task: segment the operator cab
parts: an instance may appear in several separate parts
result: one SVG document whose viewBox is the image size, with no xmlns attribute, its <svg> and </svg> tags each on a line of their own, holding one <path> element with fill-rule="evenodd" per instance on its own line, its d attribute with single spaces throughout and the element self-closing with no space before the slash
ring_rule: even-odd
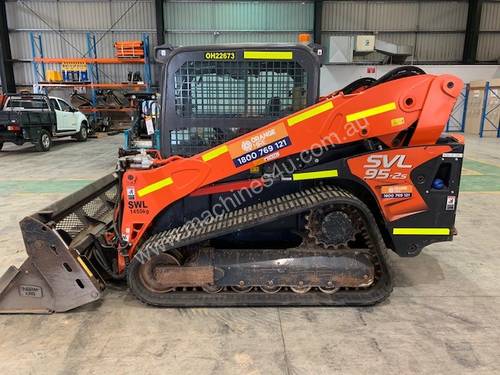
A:
<svg viewBox="0 0 500 375">
<path fill-rule="evenodd" d="M 157 47 L 155 53 L 157 61 L 162 64 L 161 86 L 162 90 L 161 101 L 161 153 L 164 158 L 173 155 L 188 157 L 216 146 L 240 135 L 309 106 L 317 102 L 319 93 L 319 74 L 321 49 L 316 45 L 260 44 L 193 46 L 175 48 L 165 45 Z"/>
</svg>

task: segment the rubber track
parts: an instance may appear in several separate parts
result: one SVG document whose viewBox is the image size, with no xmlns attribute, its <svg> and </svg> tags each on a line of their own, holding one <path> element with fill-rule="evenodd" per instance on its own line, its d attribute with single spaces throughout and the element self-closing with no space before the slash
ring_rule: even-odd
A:
<svg viewBox="0 0 500 375">
<path fill-rule="evenodd" d="M 150 237 L 143 245 L 141 251 L 145 254 L 153 254 L 166 251 L 200 242 L 240 230 L 248 229 L 257 225 L 268 223 L 285 217 L 307 211 L 315 207 L 336 201 L 340 198 L 354 198 L 350 193 L 342 189 L 330 186 L 321 186 L 290 194 L 230 212 L 214 217 L 204 225 L 185 224 L 167 231 L 158 233 Z"/>
<path fill-rule="evenodd" d="M 137 298 L 146 303 L 157 306 L 184 307 L 207 306 L 314 306 L 318 305 L 343 306 L 353 306 L 372 305 L 385 299 L 392 292 L 392 285 L 390 271 L 386 262 L 386 248 L 374 218 L 366 205 L 351 193 L 338 187 L 324 185 L 289 194 L 220 215 L 203 225 L 193 225 L 188 223 L 170 230 L 152 235 L 143 245 L 130 264 L 128 271 L 128 280 L 130 288 Z M 375 257 L 378 261 L 381 274 L 375 285 L 367 289 L 343 290 L 331 295 L 312 291 L 305 294 L 284 291 L 274 294 L 268 294 L 261 292 L 237 293 L 230 291 L 211 294 L 201 291 L 173 292 L 152 296 L 141 286 L 136 277 L 136 272 L 140 265 L 140 260 L 144 261 L 155 254 L 186 246 L 200 243 L 223 235 L 274 221 L 289 216 L 305 212 L 318 207 L 332 204 L 349 204 L 360 210 L 367 225 L 366 229 L 370 237 Z"/>
</svg>

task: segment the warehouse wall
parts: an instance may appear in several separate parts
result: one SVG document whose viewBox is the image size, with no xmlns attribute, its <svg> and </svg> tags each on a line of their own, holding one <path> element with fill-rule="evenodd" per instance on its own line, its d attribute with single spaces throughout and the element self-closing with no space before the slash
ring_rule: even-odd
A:
<svg viewBox="0 0 500 375">
<path fill-rule="evenodd" d="M 483 6 L 478 47 L 478 55 L 477 57 L 479 61 L 495 61 L 500 62 L 500 0 L 494 1 L 486 1 Z"/>
<path fill-rule="evenodd" d="M 293 43 L 297 41 L 298 34 L 306 32 L 311 33 L 313 29 L 313 1 L 206 1 L 202 0 L 192 1 L 172 0 L 165 2 L 165 10 L 166 42 L 176 45 L 215 44 L 250 42 L 286 42 Z"/>
<path fill-rule="evenodd" d="M 99 1 L 95 0 L 78 1 L 72 0 L 24 0 L 7 2 L 7 15 L 13 59 L 18 61 L 14 66 L 17 85 L 30 85 L 33 81 L 33 75 L 31 63 L 32 55 L 29 33 L 33 31 L 42 36 L 44 55 L 48 57 L 82 57 L 87 53 L 86 32 L 94 33 L 98 42 L 97 47 L 97 57 L 114 57 L 114 51 L 113 42 L 119 40 L 141 39 L 143 34 L 149 35 L 152 46 L 156 44 L 156 35 L 154 19 L 154 8 L 152 0 Z M 143 70 L 141 65 L 99 65 L 100 81 L 105 82 L 119 82 L 126 81 L 128 70 Z M 58 67 L 48 64 L 47 69 Z M 105 33 L 111 27 L 112 31 Z"/>
<path fill-rule="evenodd" d="M 144 33 L 150 36 L 151 45 L 156 45 L 156 26 L 153 0 L 8 0 L 7 7 L 13 58 L 19 61 L 15 64 L 16 82 L 21 85 L 32 85 L 31 50 L 29 39 L 29 31 L 39 32 L 42 36 L 46 57 L 78 57 L 84 55 L 86 48 L 85 33 L 89 31 L 94 33 L 98 39 L 102 38 L 98 45 L 98 57 L 112 57 L 114 40 L 139 39 Z M 323 8 L 323 45 L 328 46 L 328 36 L 335 35 L 375 33 L 379 39 L 414 46 L 414 56 L 406 61 L 417 63 L 453 64 L 461 60 L 463 49 L 467 10 L 467 1 L 417 0 L 400 1 L 396 0 L 375 1 L 363 0 L 325 1 Z M 166 41 L 175 45 L 183 45 L 246 42 L 295 42 L 299 33 L 313 31 L 314 6 L 313 1 L 288 1 L 266 0 L 257 1 L 199 0 L 164 0 Z M 500 1 L 485 0 L 478 51 L 478 59 L 483 62 L 492 62 L 500 57 Z M 101 65 L 101 80 L 124 81 L 128 70 L 140 70 L 140 66 L 115 65 Z M 356 63 L 379 63 L 384 59 L 378 52 L 363 56 L 356 56 Z M 129 12 L 122 16 L 130 8 Z"/>
<path fill-rule="evenodd" d="M 347 65 L 326 65 L 321 68 L 321 72 L 320 93 L 324 95 L 341 88 L 361 77 L 371 77 L 377 79 L 389 71 L 400 65 L 381 65 L 375 66 L 375 73 L 371 74 L 367 72 L 367 66 L 357 65 L 359 66 Z M 467 83 L 472 81 L 481 80 L 490 80 L 494 78 L 500 78 L 500 65 L 426 65 L 418 66 L 426 72 L 432 74 L 452 74 L 457 76 Z"/>
<path fill-rule="evenodd" d="M 463 1 L 388 1 L 384 2 L 374 1 L 327 1 L 324 5 L 322 42 L 327 45 L 328 37 L 332 35 L 359 34 L 370 34 L 375 33 L 376 37 L 386 41 L 413 47 L 413 60 L 421 62 L 461 61 L 467 17 L 467 2 Z M 375 62 L 382 61 L 384 56 L 378 53 L 374 53 L 364 56 L 355 56 L 355 61 L 366 61 Z"/>
<path fill-rule="evenodd" d="M 412 62 L 459 62 L 462 57 L 466 26 L 468 5 L 467 1 L 326 1 L 324 5 L 323 18 L 322 44 L 328 45 L 328 38 L 333 35 L 360 34 L 376 34 L 376 38 L 398 44 L 411 46 L 413 50 Z M 355 61 L 378 62 L 383 61 L 384 56 L 378 53 L 372 53 L 364 56 L 355 56 Z M 500 28 L 497 21 L 496 29 Z"/>
</svg>

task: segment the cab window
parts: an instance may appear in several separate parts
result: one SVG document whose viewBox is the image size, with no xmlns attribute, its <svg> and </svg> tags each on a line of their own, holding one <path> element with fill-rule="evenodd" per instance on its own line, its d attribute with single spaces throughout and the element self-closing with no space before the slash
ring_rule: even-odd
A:
<svg viewBox="0 0 500 375">
<path fill-rule="evenodd" d="M 67 103 L 64 101 L 60 99 L 58 99 L 58 101 L 60 105 L 61 110 L 67 112 L 71 112 L 71 106 Z"/>
<path fill-rule="evenodd" d="M 56 99 L 52 98 L 50 98 L 50 104 L 52 108 L 52 109 L 56 110 L 60 110 L 60 107 Z"/>
<path fill-rule="evenodd" d="M 15 97 L 11 97 L 6 104 L 6 108 L 18 108 L 20 109 L 31 110 L 48 109 L 48 105 L 45 99 Z"/>
</svg>

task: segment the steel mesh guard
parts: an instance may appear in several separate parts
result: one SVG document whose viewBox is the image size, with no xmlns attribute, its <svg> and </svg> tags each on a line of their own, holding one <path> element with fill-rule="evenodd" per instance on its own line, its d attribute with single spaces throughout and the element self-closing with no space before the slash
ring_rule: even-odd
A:
<svg viewBox="0 0 500 375">
<path fill-rule="evenodd" d="M 208 118 L 212 119 L 237 118 L 276 118 L 283 117 L 304 108 L 306 104 L 307 80 L 307 72 L 295 61 L 272 61 L 187 61 L 174 73 L 175 109 L 177 116 L 184 118 Z M 207 126 L 170 130 L 171 153 L 183 156 L 191 156 L 226 142 L 253 129 L 251 128 L 220 128 Z"/>
<path fill-rule="evenodd" d="M 197 117 L 214 117 L 218 118 L 239 117 L 251 117 L 272 116 L 281 117 L 305 107 L 305 99 L 307 84 L 307 77 L 306 72 L 296 61 L 186 61 L 174 75 L 175 106 L 177 115 L 190 118 Z"/>
<path fill-rule="evenodd" d="M 228 129 L 196 127 L 186 129 L 173 130 L 170 132 L 171 138 L 171 149 L 174 154 L 184 156 L 190 156 L 204 151 L 235 138 L 252 130 L 251 128 L 232 128 Z"/>
<path fill-rule="evenodd" d="M 115 202 L 117 198 L 117 186 L 112 186 L 111 188 L 81 206 L 73 212 L 64 217 L 56 223 L 55 229 L 64 231 L 73 238 L 74 238 L 90 224 L 90 223 L 101 220 L 104 216 L 114 209 Z"/>
</svg>

